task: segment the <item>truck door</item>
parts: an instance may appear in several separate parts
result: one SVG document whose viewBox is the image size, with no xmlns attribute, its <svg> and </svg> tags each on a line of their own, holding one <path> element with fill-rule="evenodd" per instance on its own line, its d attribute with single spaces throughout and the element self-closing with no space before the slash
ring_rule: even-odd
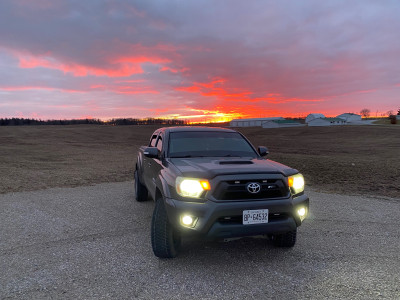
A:
<svg viewBox="0 0 400 300">
<path fill-rule="evenodd" d="M 143 166 L 142 174 L 143 176 L 142 177 L 146 186 L 148 187 L 152 186 L 150 185 L 151 169 L 153 159 L 151 158 L 149 158 L 143 155 L 143 159 L 142 168 Z M 150 140 L 149 147 L 155 147 L 157 141 L 158 133 L 159 132 L 157 132 L 153 134 Z"/>
<path fill-rule="evenodd" d="M 156 186 L 156 182 L 157 178 L 159 175 L 162 168 L 162 157 L 161 159 L 163 152 L 163 135 L 161 132 L 157 140 L 155 145 L 158 149 L 159 157 L 151 160 L 150 169 L 148 173 L 150 177 L 148 183 L 148 187 L 149 187 L 152 194 L 153 200 L 155 196 Z"/>
</svg>

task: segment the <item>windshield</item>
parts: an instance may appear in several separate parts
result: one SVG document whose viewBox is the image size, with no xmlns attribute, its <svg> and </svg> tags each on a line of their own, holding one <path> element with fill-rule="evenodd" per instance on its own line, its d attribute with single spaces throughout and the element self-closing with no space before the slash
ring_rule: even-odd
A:
<svg viewBox="0 0 400 300">
<path fill-rule="evenodd" d="M 246 140 L 237 132 L 175 132 L 170 133 L 169 144 L 169 157 L 173 158 L 184 157 L 257 157 L 257 154 Z"/>
</svg>

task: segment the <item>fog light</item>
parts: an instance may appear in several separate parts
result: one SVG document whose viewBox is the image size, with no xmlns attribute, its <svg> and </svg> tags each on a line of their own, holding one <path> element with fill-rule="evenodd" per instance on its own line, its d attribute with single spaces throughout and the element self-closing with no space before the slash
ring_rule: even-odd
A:
<svg viewBox="0 0 400 300">
<path fill-rule="evenodd" d="M 193 222 L 193 218 L 191 216 L 187 215 L 186 215 L 182 217 L 182 223 L 185 225 L 191 225 Z"/>
<path fill-rule="evenodd" d="M 196 222 L 197 218 L 190 215 L 183 215 L 181 218 L 181 224 L 186 227 L 194 227 L 194 226 Z"/>
<path fill-rule="evenodd" d="M 298 212 L 299 216 L 301 217 L 305 216 L 306 211 L 304 207 L 303 207 L 299 209 Z"/>
<path fill-rule="evenodd" d="M 305 218 L 306 216 L 306 212 L 307 213 L 305 208 L 303 207 L 301 207 L 297 212 L 302 222 Z"/>
</svg>

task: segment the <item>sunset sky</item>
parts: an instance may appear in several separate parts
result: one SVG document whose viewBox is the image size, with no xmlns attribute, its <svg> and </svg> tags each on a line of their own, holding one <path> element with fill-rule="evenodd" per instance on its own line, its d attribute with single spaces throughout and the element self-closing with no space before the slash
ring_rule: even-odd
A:
<svg viewBox="0 0 400 300">
<path fill-rule="evenodd" d="M 188 118 L 192 120 L 226 120 L 239 117 L 304 116 L 312 112 L 333 116 L 345 112 L 357 113 L 364 108 L 370 109 L 373 116 L 383 114 L 390 110 L 397 111 L 400 105 L 400 1 L 306 1 L 180 0 L 157 1 L 47 0 L 1 0 L 0 5 L 0 117 L 18 117 L 47 119 L 145 117 Z"/>
</svg>

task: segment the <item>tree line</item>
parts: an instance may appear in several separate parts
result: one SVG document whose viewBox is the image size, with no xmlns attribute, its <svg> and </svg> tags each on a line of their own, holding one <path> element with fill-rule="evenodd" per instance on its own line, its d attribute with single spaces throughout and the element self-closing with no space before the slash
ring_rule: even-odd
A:
<svg viewBox="0 0 400 300">
<path fill-rule="evenodd" d="M 362 117 L 367 118 L 371 116 L 371 110 L 366 108 L 365 108 L 361 110 L 360 113 Z M 393 110 L 390 110 L 385 113 L 382 113 L 381 116 L 388 116 L 390 119 L 393 116 L 395 116 L 395 112 L 394 114 Z M 400 107 L 397 112 L 397 115 L 400 115 Z M 377 117 L 378 115 L 378 110 L 376 115 Z"/>
<path fill-rule="evenodd" d="M 119 118 L 117 119 L 112 119 L 108 121 L 105 121 L 104 124 L 109 125 L 174 125 L 178 126 L 185 125 L 187 121 L 183 120 L 173 119 L 151 118 L 140 119 L 130 118 Z"/>
<path fill-rule="evenodd" d="M 182 120 L 172 119 L 150 118 L 141 119 L 131 118 L 117 118 L 106 121 L 103 121 L 99 119 L 82 119 L 60 120 L 42 120 L 22 118 L 0 118 L 0 126 L 6 126 L 41 125 L 79 125 L 84 124 L 107 125 L 174 125 L 178 126 L 185 125 L 186 121 Z"/>
</svg>

